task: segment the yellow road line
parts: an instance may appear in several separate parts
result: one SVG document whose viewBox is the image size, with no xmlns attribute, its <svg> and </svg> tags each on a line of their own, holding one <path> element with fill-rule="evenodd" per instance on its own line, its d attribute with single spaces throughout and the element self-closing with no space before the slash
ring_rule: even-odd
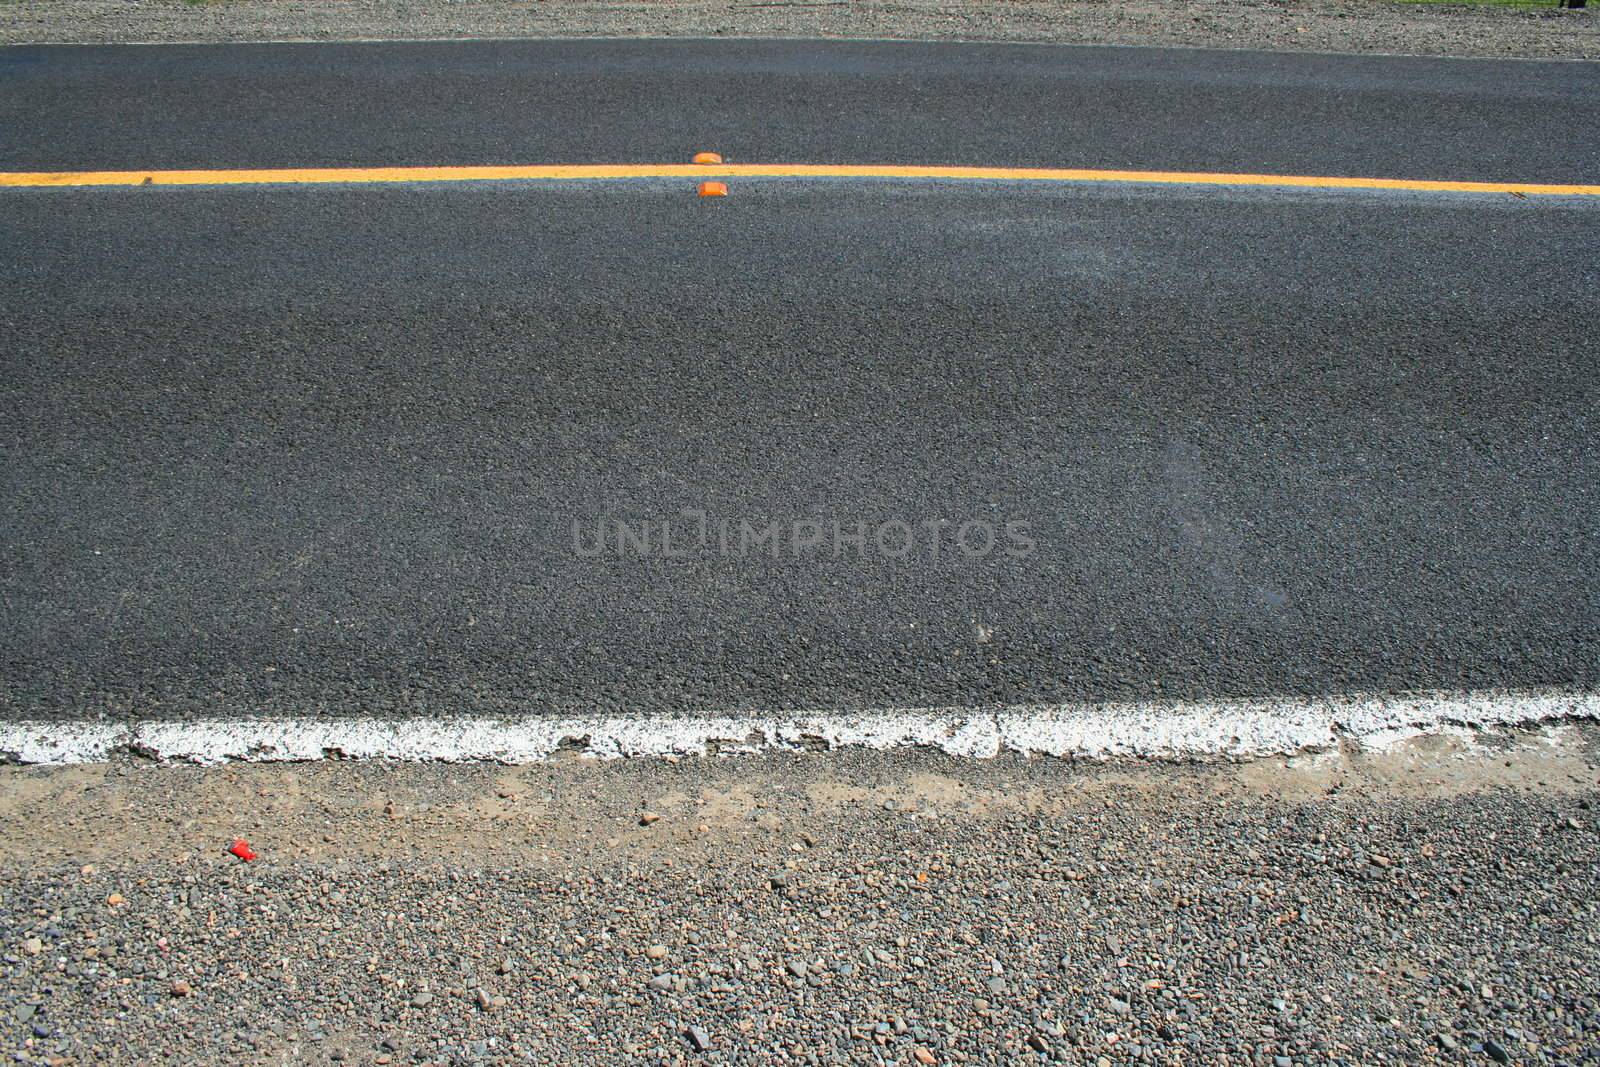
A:
<svg viewBox="0 0 1600 1067">
<path fill-rule="evenodd" d="M 560 165 L 206 170 L 161 170 L 0 173 L 0 187 L 132 186 L 149 185 L 192 186 L 251 184 L 293 184 L 576 180 L 606 180 L 652 178 L 738 178 L 742 177 L 940 179 L 945 180 L 1187 184 L 1542 195 L 1600 196 L 1600 185 L 1552 184 L 1236 173 L 936 166 L 791 164 Z"/>
</svg>

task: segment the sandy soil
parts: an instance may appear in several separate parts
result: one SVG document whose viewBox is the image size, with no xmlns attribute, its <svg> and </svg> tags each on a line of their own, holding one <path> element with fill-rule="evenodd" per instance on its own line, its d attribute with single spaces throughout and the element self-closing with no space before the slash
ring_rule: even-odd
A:
<svg viewBox="0 0 1600 1067">
<path fill-rule="evenodd" d="M 1004 0 L 857 2 L 846 0 L 652 0 L 646 3 L 611 0 L 461 0 L 213 0 L 199 4 L 175 0 L 0 0 L 0 43 L 423 39 L 587 36 L 788 37 L 1019 41 L 1487 57 L 1600 58 L 1600 17 L 1594 11 L 1387 3 L 1374 0 Z"/>
<path fill-rule="evenodd" d="M 516 866 L 611 860 L 627 855 L 685 862 L 733 848 L 783 851 L 799 827 L 847 827 L 896 813 L 976 824 L 1026 813 L 1058 820 L 1090 807 L 1138 805 L 1142 796 L 1193 809 L 1198 819 L 1221 804 L 1256 801 L 1320 805 L 1449 798 L 1493 789 L 1558 795 L 1600 788 L 1600 728 L 1590 725 L 1418 738 L 1379 753 L 1351 749 L 1232 765 L 1090 764 L 1044 759 L 962 760 L 920 751 L 876 752 L 862 750 L 712 759 L 605 761 L 575 758 L 524 766 L 338 762 L 169 767 L 138 761 L 56 768 L 0 767 L 0 862 L 19 864 L 130 862 L 145 859 L 227 864 L 226 846 L 241 835 L 263 854 L 287 860 L 352 862 L 383 858 Z M 644 826 L 642 812 L 661 817 Z"/>
</svg>

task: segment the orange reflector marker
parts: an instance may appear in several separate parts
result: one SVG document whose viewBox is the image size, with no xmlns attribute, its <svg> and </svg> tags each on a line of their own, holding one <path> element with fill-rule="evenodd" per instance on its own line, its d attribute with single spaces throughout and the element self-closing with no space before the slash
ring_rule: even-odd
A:
<svg viewBox="0 0 1600 1067">
<path fill-rule="evenodd" d="M 698 191 L 700 197 L 722 197 L 728 195 L 728 187 L 724 182 L 707 181 L 700 183 Z"/>
<path fill-rule="evenodd" d="M 696 164 L 719 164 L 724 161 L 720 154 L 713 152 L 700 152 L 694 156 L 692 162 Z"/>
</svg>

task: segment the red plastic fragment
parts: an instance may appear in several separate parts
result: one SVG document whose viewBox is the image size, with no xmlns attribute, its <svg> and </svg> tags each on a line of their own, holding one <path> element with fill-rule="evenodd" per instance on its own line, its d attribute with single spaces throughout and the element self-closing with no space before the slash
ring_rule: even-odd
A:
<svg viewBox="0 0 1600 1067">
<path fill-rule="evenodd" d="M 236 840 L 228 851 L 240 859 L 247 862 L 257 858 L 257 853 L 252 850 L 246 840 L 241 838 Z"/>
</svg>

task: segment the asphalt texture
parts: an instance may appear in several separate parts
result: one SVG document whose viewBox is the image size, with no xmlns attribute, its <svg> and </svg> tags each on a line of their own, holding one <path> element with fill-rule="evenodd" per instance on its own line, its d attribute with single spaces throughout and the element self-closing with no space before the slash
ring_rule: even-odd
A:
<svg viewBox="0 0 1600 1067">
<path fill-rule="evenodd" d="M 9 716 L 549 713 L 837 708 L 1597 684 L 1600 680 L 1597 515 L 1596 208 L 1578 200 L 1222 189 L 747 180 L 718 202 L 696 199 L 690 183 L 0 190 L 0 449 L 0 711 Z M 0 169 L 530 162 L 675 162 L 708 148 L 740 161 L 1093 165 L 1544 181 L 1593 180 L 1599 117 L 1564 93 L 1593 66 L 1023 47 L 609 42 L 0 51 Z M 675 522 L 677 544 L 694 529 L 682 509 L 752 527 L 907 522 L 918 536 L 906 555 L 847 545 L 722 552 L 714 537 L 674 558 L 617 546 L 586 556 L 597 522 Z M 969 556 L 952 539 L 963 522 L 1001 530 L 994 550 Z M 1025 523 L 1031 552 L 1006 553 L 1005 523 Z"/>
<path fill-rule="evenodd" d="M 1598 63 L 1465 60 L 1008 44 L 709 41 L 437 42 L 433 43 L 122 47 L 25 46 L 0 49 L 0 170 L 686 161 L 695 150 L 714 149 L 733 162 L 981 164 L 1367 175 L 1416 178 L 1592 182 L 1600 165 L 1600 114 L 1584 103 L 1600 85 Z"/>
</svg>

